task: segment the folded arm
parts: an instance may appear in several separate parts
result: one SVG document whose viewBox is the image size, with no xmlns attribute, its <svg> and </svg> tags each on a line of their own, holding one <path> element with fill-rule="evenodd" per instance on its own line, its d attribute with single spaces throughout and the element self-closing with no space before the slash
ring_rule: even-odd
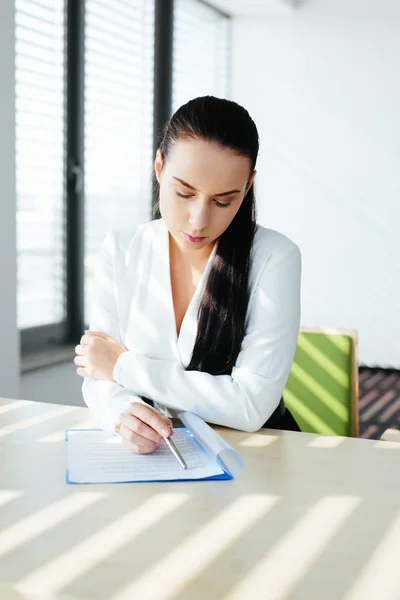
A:
<svg viewBox="0 0 400 600">
<path fill-rule="evenodd" d="M 294 246 L 271 259 L 265 264 L 249 303 L 248 320 L 246 331 L 238 358 L 231 375 L 213 375 L 196 371 L 186 371 L 183 367 L 171 361 L 155 359 L 128 351 L 120 356 L 114 368 L 113 376 L 117 382 L 141 396 L 146 396 L 173 410 L 184 410 L 194 412 L 206 421 L 245 431 L 257 431 L 266 422 L 278 405 L 288 378 L 296 348 L 300 323 L 300 298 L 301 256 L 298 247 Z"/>
</svg>

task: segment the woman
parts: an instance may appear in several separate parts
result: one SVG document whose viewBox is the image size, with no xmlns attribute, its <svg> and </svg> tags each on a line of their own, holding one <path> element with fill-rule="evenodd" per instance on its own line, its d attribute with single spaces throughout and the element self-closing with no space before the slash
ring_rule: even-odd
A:
<svg viewBox="0 0 400 600">
<path fill-rule="evenodd" d="M 152 453 L 172 433 L 170 417 L 180 410 L 192 411 L 208 422 L 251 432 L 264 426 L 298 430 L 297 424 L 283 404 L 282 395 L 295 353 L 300 323 L 300 292 L 301 256 L 297 245 L 279 232 L 255 225 L 254 177 L 259 144 L 256 126 L 246 110 L 234 102 L 208 96 L 194 99 L 178 109 L 167 125 L 155 161 L 161 218 L 139 226 L 111 232 L 106 237 L 99 259 L 90 331 L 86 331 L 76 349 L 77 373 L 83 377 L 83 398 L 102 429 L 120 433 L 126 446 L 135 452 Z"/>
</svg>

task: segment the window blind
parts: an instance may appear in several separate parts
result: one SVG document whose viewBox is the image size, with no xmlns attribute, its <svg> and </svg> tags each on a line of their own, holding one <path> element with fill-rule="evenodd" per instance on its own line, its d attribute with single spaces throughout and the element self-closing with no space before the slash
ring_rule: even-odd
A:
<svg viewBox="0 0 400 600">
<path fill-rule="evenodd" d="M 62 322 L 66 317 L 65 297 L 65 250 L 64 237 L 65 225 L 64 202 L 65 118 L 65 70 L 64 45 L 65 11 L 64 0 L 15 0 L 16 70 L 16 183 L 17 205 L 17 316 L 19 329 Z"/>
<path fill-rule="evenodd" d="M 152 184 L 153 102 L 154 4 L 152 0 L 86 0 L 85 39 L 85 217 L 85 323 L 90 321 L 92 279 L 96 264 L 96 257 L 106 233 L 113 228 L 121 228 L 151 220 Z"/>
<path fill-rule="evenodd" d="M 172 105 L 174 111 L 189 100 L 198 96 L 211 95 L 228 98 L 230 93 L 231 31 L 231 20 L 216 10 L 198 0 L 175 0 L 174 19 L 173 74 L 173 92 Z"/>
</svg>

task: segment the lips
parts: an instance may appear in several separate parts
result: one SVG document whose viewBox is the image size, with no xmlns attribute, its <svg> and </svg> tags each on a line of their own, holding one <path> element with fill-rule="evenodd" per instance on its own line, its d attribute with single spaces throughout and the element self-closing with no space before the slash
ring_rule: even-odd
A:
<svg viewBox="0 0 400 600">
<path fill-rule="evenodd" d="M 184 236 L 190 241 L 196 243 L 203 241 L 206 238 L 204 237 L 196 237 L 189 235 L 191 234 L 184 233 Z"/>
</svg>

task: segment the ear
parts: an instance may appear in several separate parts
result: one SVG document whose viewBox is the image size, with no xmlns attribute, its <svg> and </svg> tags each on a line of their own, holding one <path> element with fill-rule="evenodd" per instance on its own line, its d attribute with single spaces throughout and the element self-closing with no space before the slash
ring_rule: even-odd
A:
<svg viewBox="0 0 400 600">
<path fill-rule="evenodd" d="M 249 180 L 246 188 L 245 195 L 246 196 L 247 194 L 254 182 L 254 179 L 256 175 L 257 171 L 255 170 L 253 170 L 253 172 Z"/>
<path fill-rule="evenodd" d="M 164 158 L 162 153 L 160 149 L 158 149 L 156 153 L 156 157 L 154 165 L 155 172 L 157 180 L 160 184 L 160 180 L 164 161 Z"/>
</svg>

